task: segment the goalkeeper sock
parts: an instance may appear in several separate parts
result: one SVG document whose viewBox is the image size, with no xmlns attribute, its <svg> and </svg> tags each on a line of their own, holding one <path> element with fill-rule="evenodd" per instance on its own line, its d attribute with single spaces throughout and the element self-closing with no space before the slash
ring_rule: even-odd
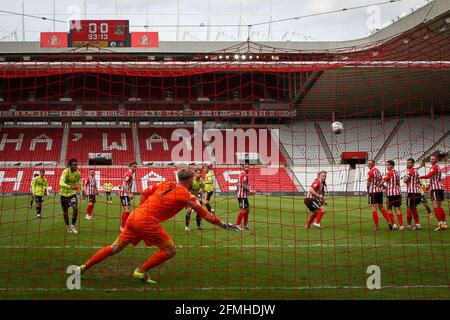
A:
<svg viewBox="0 0 450 320">
<path fill-rule="evenodd" d="M 40 207 L 36 207 L 36 214 L 38 215 L 42 214 L 41 213 L 42 208 Z"/>
<path fill-rule="evenodd" d="M 387 211 L 383 208 L 382 209 L 382 214 L 388 224 L 390 224 L 390 219 L 389 219 Z"/>
<path fill-rule="evenodd" d="M 202 219 L 200 215 L 198 213 L 196 216 L 197 227 L 200 227 L 201 225 L 201 219 Z"/>
<path fill-rule="evenodd" d="M 237 220 L 236 225 L 241 225 L 242 220 L 244 216 L 244 212 L 245 212 L 244 210 L 240 210 Z"/>
<path fill-rule="evenodd" d="M 92 214 L 93 209 L 94 205 L 90 204 L 89 206 L 88 204 L 86 211 L 87 215 L 91 216 Z"/>
<path fill-rule="evenodd" d="M 407 211 L 407 224 L 410 225 L 411 225 L 413 216 L 412 211 L 413 210 L 409 209 Z"/>
<path fill-rule="evenodd" d="M 69 220 L 68 211 L 64 211 L 63 215 L 66 226 L 69 226 Z"/>
<path fill-rule="evenodd" d="M 155 267 L 163 263 L 167 260 L 171 258 L 175 255 L 175 253 L 164 249 L 161 249 L 161 250 L 152 255 L 150 258 L 139 267 L 141 271 L 146 272 L 150 269 Z"/>
<path fill-rule="evenodd" d="M 130 214 L 129 212 L 125 211 L 122 213 L 121 222 L 121 227 L 124 228 L 125 228 L 126 222 Z"/>
<path fill-rule="evenodd" d="M 400 227 L 403 226 L 403 221 L 402 214 L 400 213 L 397 214 L 397 219 Z"/>
<path fill-rule="evenodd" d="M 317 215 L 316 221 L 314 221 L 318 224 L 320 224 L 320 222 L 325 212 L 321 210 L 320 210 Z"/>
<path fill-rule="evenodd" d="M 88 269 L 94 265 L 97 264 L 113 254 L 113 250 L 111 246 L 108 246 L 101 249 L 85 263 L 86 269 Z"/>
<path fill-rule="evenodd" d="M 205 205 L 208 211 L 211 212 L 211 205 L 208 203 L 205 204 Z"/>
<path fill-rule="evenodd" d="M 372 215 L 375 227 L 378 228 L 379 228 L 379 220 L 378 215 L 376 211 L 372 211 Z"/>
<path fill-rule="evenodd" d="M 428 205 L 424 205 L 428 214 L 432 213 L 431 212 L 431 210 L 429 206 Z"/>
</svg>

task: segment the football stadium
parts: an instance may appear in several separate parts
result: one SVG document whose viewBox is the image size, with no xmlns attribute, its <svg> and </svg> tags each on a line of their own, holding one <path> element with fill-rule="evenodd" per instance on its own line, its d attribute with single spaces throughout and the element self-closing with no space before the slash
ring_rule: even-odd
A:
<svg viewBox="0 0 450 320">
<path fill-rule="evenodd" d="M 40 41 L 0 41 L 0 299 L 238 299 L 343 299 L 348 300 L 449 299 L 450 237 L 446 220 L 450 219 L 450 1 L 438 0 L 429 2 L 362 38 L 343 41 L 252 41 L 252 24 L 244 28 L 248 41 L 165 41 L 155 28 L 132 29 L 131 19 L 72 19 L 64 32 L 39 30 Z"/>
</svg>

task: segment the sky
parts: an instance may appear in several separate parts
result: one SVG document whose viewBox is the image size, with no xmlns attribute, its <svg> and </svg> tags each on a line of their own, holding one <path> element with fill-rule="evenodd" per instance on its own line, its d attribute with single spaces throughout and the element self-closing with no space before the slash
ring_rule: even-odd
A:
<svg viewBox="0 0 450 320">
<path fill-rule="evenodd" d="M 36 15 L 66 21 L 77 19 L 125 19 L 130 21 L 130 31 L 158 31 L 160 41 L 197 41 L 246 41 L 248 34 L 248 25 L 263 22 L 312 14 L 364 5 L 370 5 L 386 1 L 385 0 L 209 0 L 38 0 L 0 0 L 0 9 L 21 13 L 23 6 L 25 14 Z M 306 18 L 295 20 L 252 27 L 250 37 L 251 41 L 339 41 L 363 38 L 369 35 L 373 30 L 382 28 L 396 20 L 427 4 L 429 0 L 403 0 L 398 2 Z M 55 22 L 26 17 L 23 22 L 22 16 L 0 13 L 0 41 L 34 41 L 38 41 L 40 32 L 53 31 L 69 31 L 69 22 Z M 207 27 L 207 25 L 230 24 L 234 26 L 220 27 L 215 26 Z M 197 27 L 186 27 L 186 25 L 194 25 Z M 234 25 L 245 25 L 240 28 Z"/>
</svg>

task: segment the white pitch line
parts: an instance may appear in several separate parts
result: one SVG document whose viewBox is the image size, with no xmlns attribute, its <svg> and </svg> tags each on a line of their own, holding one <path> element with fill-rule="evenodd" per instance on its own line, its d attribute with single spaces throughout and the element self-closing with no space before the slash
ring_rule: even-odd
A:
<svg viewBox="0 0 450 320">
<path fill-rule="evenodd" d="M 248 291 L 258 291 L 267 290 L 271 291 L 280 290 L 305 291 L 309 290 L 338 289 L 345 289 L 349 290 L 358 289 L 367 289 L 367 286 L 354 286 L 350 285 L 342 286 L 335 286 L 330 285 L 326 286 L 294 286 L 290 287 L 274 286 L 270 286 L 266 287 L 262 286 L 254 287 L 239 287 L 235 286 L 231 287 L 200 287 L 183 288 L 177 287 L 176 289 L 170 288 L 159 288 L 149 287 L 137 288 L 133 287 L 125 288 L 81 288 L 80 291 L 76 290 L 70 290 L 64 287 L 58 288 L 45 288 L 41 287 L 31 288 L 0 288 L 0 292 L 9 291 L 66 291 L 70 292 L 91 291 L 134 291 L 138 292 L 153 291 L 166 291 L 170 292 L 190 290 L 197 291 L 229 291 L 227 290 L 234 291 L 239 290 Z M 426 288 L 443 289 L 445 288 L 450 289 L 450 285 L 403 285 L 399 286 L 395 285 L 381 286 L 381 289 L 428 289 Z"/>
<path fill-rule="evenodd" d="M 450 243 L 419 243 L 415 244 L 411 243 L 399 244 L 400 243 L 364 244 L 359 243 L 345 244 L 318 244 L 299 244 L 295 245 L 289 244 L 285 245 L 281 244 L 263 244 L 221 245 L 213 246 L 215 245 L 176 245 L 177 249 L 211 248 L 323 248 L 350 248 L 354 247 L 359 248 L 373 248 L 396 247 L 442 247 L 450 246 Z M 86 246 L 82 245 L 65 246 L 49 245 L 40 246 L 36 245 L 27 245 L 23 246 L 17 245 L 2 245 L 0 249 L 100 249 L 104 247 L 99 245 Z M 138 246 L 133 249 L 148 249 L 153 247 Z"/>
</svg>

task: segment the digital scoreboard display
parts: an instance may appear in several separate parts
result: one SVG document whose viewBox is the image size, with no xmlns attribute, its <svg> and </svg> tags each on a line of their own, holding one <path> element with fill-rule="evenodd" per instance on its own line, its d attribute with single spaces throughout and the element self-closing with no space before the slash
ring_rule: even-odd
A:
<svg viewBox="0 0 450 320">
<path fill-rule="evenodd" d="M 97 47 L 126 47 L 130 46 L 129 20 L 72 20 L 70 25 L 69 42 L 69 47 L 79 47 L 89 45 Z"/>
</svg>

